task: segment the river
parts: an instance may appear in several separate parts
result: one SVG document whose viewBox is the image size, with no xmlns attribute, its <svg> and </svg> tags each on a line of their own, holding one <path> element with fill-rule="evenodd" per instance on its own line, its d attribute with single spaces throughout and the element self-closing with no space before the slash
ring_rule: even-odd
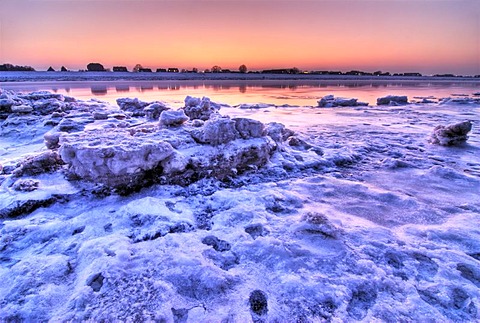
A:
<svg viewBox="0 0 480 323">
<path fill-rule="evenodd" d="M 135 97 L 145 101 L 152 101 L 156 100 L 175 105 L 181 105 L 187 95 L 199 97 L 207 96 L 213 101 L 234 106 L 244 103 L 264 103 L 280 106 L 284 105 L 297 106 L 317 106 L 317 100 L 326 95 L 331 94 L 342 97 L 357 98 L 374 106 L 378 97 L 389 95 L 407 95 L 410 101 L 420 101 L 424 96 L 438 99 L 455 96 L 471 96 L 480 92 L 480 81 L 449 81 L 429 80 L 409 81 L 335 80 L 194 80 L 190 81 L 180 80 L 140 81 L 89 81 L 45 81 L 23 82 L 1 82 L 0 87 L 7 90 L 27 92 L 46 90 L 71 96 L 84 100 L 94 98 L 104 101 L 115 103 L 116 99 L 126 97 Z"/>
</svg>

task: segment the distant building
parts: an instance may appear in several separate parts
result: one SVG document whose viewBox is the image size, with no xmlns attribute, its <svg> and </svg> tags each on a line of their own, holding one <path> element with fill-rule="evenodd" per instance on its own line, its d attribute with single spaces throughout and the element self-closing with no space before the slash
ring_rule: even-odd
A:
<svg viewBox="0 0 480 323">
<path fill-rule="evenodd" d="M 377 71 L 372 74 L 375 76 L 391 76 L 391 74 L 392 73 L 388 72 Z"/>
<path fill-rule="evenodd" d="M 151 74 L 152 70 L 151 68 L 141 68 L 140 67 L 139 72 L 150 72 Z"/>
<path fill-rule="evenodd" d="M 128 72 L 128 71 L 127 67 L 121 66 L 114 66 L 113 68 L 113 72 Z"/>
<path fill-rule="evenodd" d="M 155 71 L 158 73 L 166 73 L 167 71 L 167 69 L 163 68 L 159 68 Z"/>
<path fill-rule="evenodd" d="M 97 72 L 101 72 L 105 71 L 105 69 L 103 65 L 99 63 L 89 63 L 87 66 L 87 70 L 90 71 Z"/>
<path fill-rule="evenodd" d="M 345 75 L 364 76 L 372 75 L 374 74 L 370 73 L 361 71 L 353 70 L 352 71 L 346 72 Z"/>
<path fill-rule="evenodd" d="M 324 75 L 328 75 L 329 71 L 312 71 L 311 74 Z"/>
<path fill-rule="evenodd" d="M 168 68 L 168 72 L 171 73 L 179 73 L 179 69 L 177 68 Z"/>
<path fill-rule="evenodd" d="M 293 69 L 277 69 L 263 70 L 262 73 L 265 74 L 298 74 L 299 72 L 299 70 L 295 68 L 291 68 Z"/>
<path fill-rule="evenodd" d="M 421 73 L 413 72 L 409 72 L 407 73 L 403 73 L 403 76 L 416 77 L 421 77 L 422 75 Z"/>
</svg>

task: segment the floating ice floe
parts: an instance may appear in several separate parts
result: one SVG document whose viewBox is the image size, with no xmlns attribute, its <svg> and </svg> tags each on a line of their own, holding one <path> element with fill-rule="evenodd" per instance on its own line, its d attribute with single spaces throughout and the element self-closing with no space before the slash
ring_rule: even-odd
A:
<svg viewBox="0 0 480 323">
<path fill-rule="evenodd" d="M 480 98 L 460 97 L 452 97 L 454 98 L 449 97 L 448 98 L 444 98 L 440 100 L 439 104 L 444 105 L 456 105 L 475 104 L 480 104 Z"/>
<path fill-rule="evenodd" d="M 235 107 L 237 107 L 241 109 L 266 109 L 274 107 L 275 106 L 271 104 L 259 103 L 244 103 L 246 104 L 241 104 Z"/>
<path fill-rule="evenodd" d="M 339 107 L 360 106 L 368 106 L 368 103 L 363 102 L 359 102 L 358 99 L 354 98 L 350 98 L 334 97 L 334 95 L 328 95 L 321 98 L 321 99 L 317 101 L 319 107 Z"/>
<path fill-rule="evenodd" d="M 408 104 L 408 97 L 406 96 L 402 96 L 388 95 L 388 96 L 377 98 L 377 105 L 404 105 Z"/>
</svg>

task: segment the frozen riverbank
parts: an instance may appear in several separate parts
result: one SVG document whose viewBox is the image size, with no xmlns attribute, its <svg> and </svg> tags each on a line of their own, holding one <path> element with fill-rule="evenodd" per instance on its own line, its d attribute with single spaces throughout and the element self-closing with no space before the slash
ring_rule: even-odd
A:
<svg viewBox="0 0 480 323">
<path fill-rule="evenodd" d="M 167 80 L 306 80 L 327 81 L 380 82 L 420 82 L 424 81 L 435 82 L 480 82 L 479 77 L 444 77 L 422 76 L 369 76 L 347 75 L 294 74 L 274 74 L 252 73 L 175 73 L 153 72 L 76 72 L 72 71 L 62 72 L 48 72 L 44 71 L 32 72 L 16 72 L 2 71 L 0 75 L 0 82 L 18 82 L 41 81 L 102 81 L 125 80 L 148 80 L 152 81 Z"/>
<path fill-rule="evenodd" d="M 55 94 L 21 94 L 8 92 L 5 97 L 16 102 L 2 114 L 0 158 L 3 169 L 1 189 L 2 213 L 0 228 L 0 319 L 54 320 L 142 320 L 243 322 L 247 321 L 384 320 L 479 320 L 480 272 L 479 193 L 480 187 L 480 139 L 478 132 L 480 105 L 471 99 L 393 106 L 321 108 L 263 106 L 244 110 L 190 98 L 182 106 L 145 105 L 137 100 L 123 101 L 120 107 L 94 100 L 85 102 Z M 157 178 L 141 190 L 117 191 L 106 187 L 102 177 L 87 175 L 82 170 L 101 168 L 104 175 L 124 168 L 111 165 L 129 165 L 129 159 L 115 159 L 109 147 L 136 154 L 136 150 L 109 140 L 123 142 L 128 138 L 138 146 L 158 140 L 172 146 L 147 154 L 168 162 L 147 175 Z M 474 124 L 466 143 L 451 147 L 429 143 L 434 128 L 467 120 Z M 183 183 L 168 182 L 168 171 L 183 169 L 199 176 Z M 189 118 L 174 114 L 159 124 L 161 112 L 182 109 Z M 64 151 L 72 142 L 79 144 L 73 155 Z M 200 162 L 190 167 L 180 157 Z M 90 146 L 95 154 L 82 153 Z M 217 114 L 228 115 L 232 118 L 217 118 Z M 131 172 L 139 172 L 140 162 Z M 255 151 L 241 152 L 255 146 Z"/>
</svg>

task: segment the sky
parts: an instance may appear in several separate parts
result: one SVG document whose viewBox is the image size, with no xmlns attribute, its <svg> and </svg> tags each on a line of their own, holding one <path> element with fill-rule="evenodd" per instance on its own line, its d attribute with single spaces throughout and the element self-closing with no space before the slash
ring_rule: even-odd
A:
<svg viewBox="0 0 480 323">
<path fill-rule="evenodd" d="M 404 72 L 420 72 L 425 74 L 448 73 L 468 75 L 480 74 L 480 0 L 193 0 L 0 0 L 0 63 L 32 66 L 38 70 L 45 70 L 50 66 L 59 69 L 62 65 L 72 70 L 85 69 L 89 62 L 100 62 L 107 68 L 124 65 L 130 70 L 137 64 L 154 69 L 173 67 L 206 69 L 215 65 L 235 70 L 243 63 L 251 70 L 294 67 L 304 70 L 350 70 Z"/>
</svg>

